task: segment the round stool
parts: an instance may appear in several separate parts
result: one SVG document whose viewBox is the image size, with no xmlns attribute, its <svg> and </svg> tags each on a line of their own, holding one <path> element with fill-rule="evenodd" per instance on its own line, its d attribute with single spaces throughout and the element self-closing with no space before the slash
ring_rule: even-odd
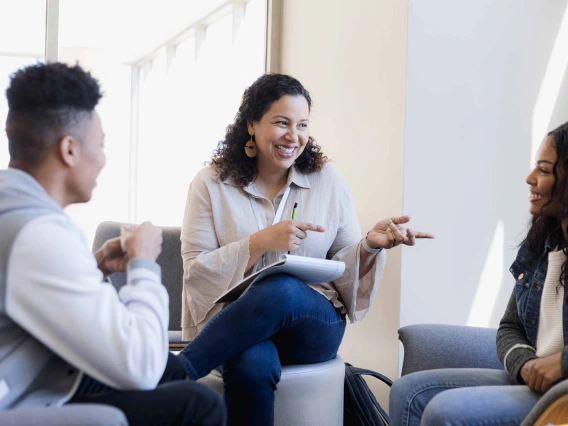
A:
<svg viewBox="0 0 568 426">
<path fill-rule="evenodd" d="M 344 379 L 345 373 L 345 366 L 342 358 L 338 356 L 334 359 L 323 363 L 283 366 L 281 378 L 275 393 L 275 426 L 343 426 Z M 223 382 L 221 374 L 216 370 L 198 381 L 213 390 L 223 397 Z"/>
</svg>

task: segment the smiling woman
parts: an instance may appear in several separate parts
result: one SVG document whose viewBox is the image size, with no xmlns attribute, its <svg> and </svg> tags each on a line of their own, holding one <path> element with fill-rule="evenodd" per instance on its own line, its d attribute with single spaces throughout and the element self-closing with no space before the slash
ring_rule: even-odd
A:
<svg viewBox="0 0 568 426">
<path fill-rule="evenodd" d="M 274 391 L 279 380 L 282 365 L 324 362 L 335 357 L 343 336 L 347 317 L 353 322 L 362 320 L 371 308 L 381 279 L 386 257 L 384 251 L 400 244 L 414 245 L 416 238 L 433 238 L 430 234 L 415 232 L 402 226 L 410 220 L 407 215 L 379 221 L 362 239 L 356 211 L 349 186 L 307 132 L 312 98 L 299 81 L 289 75 L 265 74 L 246 89 L 236 116 L 215 153 L 210 166 L 202 169 L 192 181 L 188 195 L 181 237 L 184 268 L 183 312 L 182 327 L 184 340 L 194 340 L 180 354 L 190 378 L 197 380 L 222 364 L 230 425 L 272 425 L 274 421 Z M 254 284 L 248 292 L 222 311 L 215 299 L 247 276 L 264 266 L 273 263 L 286 251 L 301 256 L 345 262 L 345 274 L 332 282 L 308 285 L 288 275 L 276 275 Z"/>
<path fill-rule="evenodd" d="M 496 343 L 498 356 L 506 370 L 462 368 L 427 370 L 406 375 L 394 383 L 390 396 L 390 419 L 393 424 L 420 424 L 425 425 L 454 424 L 520 424 L 546 391 L 559 381 L 568 378 L 568 351 L 564 339 L 568 324 L 565 296 L 565 287 L 568 282 L 568 176 L 565 172 L 568 168 L 568 122 L 548 134 L 541 144 L 536 156 L 536 165 L 525 180 L 530 187 L 530 211 L 533 216 L 529 230 L 510 269 L 516 283 L 498 329 Z M 465 405 L 458 401 L 468 401 Z"/>
</svg>

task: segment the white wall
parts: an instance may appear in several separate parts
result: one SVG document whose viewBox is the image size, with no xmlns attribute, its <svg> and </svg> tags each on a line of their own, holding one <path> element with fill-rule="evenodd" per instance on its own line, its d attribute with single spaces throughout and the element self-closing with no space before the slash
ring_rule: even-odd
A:
<svg viewBox="0 0 568 426">
<path fill-rule="evenodd" d="M 403 162 L 407 2 L 398 0 L 309 0 L 283 0 L 281 70 L 298 78 L 311 93 L 314 103 L 310 131 L 349 182 L 353 190 L 362 230 L 366 233 L 379 219 L 402 213 L 402 166 Z M 363 322 L 348 326 L 346 336 L 340 350 L 341 357 L 357 366 L 371 368 L 392 377 L 397 375 L 398 354 L 397 333 L 399 316 L 400 268 L 401 248 L 390 251 L 385 274 L 372 311 Z M 371 381 L 371 385 L 383 406 L 388 407 L 387 388 Z M 416 251 L 424 254 L 428 250 L 423 246 Z"/>
<path fill-rule="evenodd" d="M 535 148 L 547 131 L 568 119 L 568 17 L 566 0 L 547 0 L 518 2 L 513 0 L 456 2 L 452 0 L 409 0 L 404 179 L 404 209 L 417 217 L 421 226 L 438 236 L 430 251 L 406 251 L 402 263 L 401 305 L 401 325 L 417 323 L 441 323 L 497 326 L 513 286 L 508 270 L 528 223 L 528 192 L 525 178 L 534 159 Z"/>
</svg>

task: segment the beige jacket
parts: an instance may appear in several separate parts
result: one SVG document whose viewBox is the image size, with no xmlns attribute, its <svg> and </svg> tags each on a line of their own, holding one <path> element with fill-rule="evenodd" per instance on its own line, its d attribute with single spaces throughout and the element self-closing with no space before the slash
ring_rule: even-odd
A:
<svg viewBox="0 0 568 426">
<path fill-rule="evenodd" d="M 245 187 L 236 185 L 231 177 L 221 182 L 213 166 L 205 167 L 198 173 L 190 185 L 181 234 L 182 252 L 184 267 L 182 326 L 184 340 L 191 340 L 224 305 L 214 305 L 213 301 L 252 271 L 245 271 L 249 258 L 249 237 L 259 230 L 251 203 L 256 203 L 265 227 L 271 226 L 278 206 L 287 187 L 291 185 L 291 191 L 283 211 L 282 220 L 291 219 L 294 202 L 298 203 L 296 220 L 314 223 L 325 227 L 325 233 L 309 232 L 300 249 L 292 254 L 320 258 L 325 258 L 342 261 L 347 265 L 344 275 L 334 282 L 309 286 L 322 294 L 354 322 L 362 320 L 371 307 L 383 272 L 386 259 L 385 251 L 378 253 L 374 266 L 363 278 L 359 279 L 359 257 L 362 239 L 356 211 L 349 186 L 333 165 L 327 163 L 319 173 L 303 174 L 293 166 L 290 171 L 287 184 L 272 202 L 260 194 L 253 182 Z M 266 265 L 274 263 L 282 253 L 268 252 L 266 256 Z M 252 270 L 261 268 L 260 259 Z"/>
</svg>

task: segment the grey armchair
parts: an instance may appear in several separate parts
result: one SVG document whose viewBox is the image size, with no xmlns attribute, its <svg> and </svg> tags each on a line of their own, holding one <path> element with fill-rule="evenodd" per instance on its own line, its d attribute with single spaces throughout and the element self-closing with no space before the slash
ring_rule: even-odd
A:
<svg viewBox="0 0 568 426">
<path fill-rule="evenodd" d="M 182 333 L 181 328 L 181 301 L 183 285 L 183 265 L 181 254 L 180 227 L 162 227 L 163 233 L 163 237 L 162 252 L 156 262 L 161 266 L 162 272 L 162 281 L 170 296 L 170 305 L 169 303 L 170 317 L 168 330 L 169 338 L 169 344 L 170 350 L 179 350 L 185 347 L 188 342 L 183 342 L 181 337 Z M 120 236 L 122 222 L 103 222 L 97 227 L 93 244 L 93 252 L 97 250 L 109 239 Z M 117 290 L 121 287 L 126 284 L 126 273 L 116 273 L 111 275 L 110 279 L 112 284 Z"/>
<path fill-rule="evenodd" d="M 11 409 L 0 411 L 0 424 L 14 426 L 30 426 L 34 425 L 51 426 L 129 426 L 124 414 L 119 409 L 109 406 L 94 404 L 72 404 L 61 407 Z"/>
<path fill-rule="evenodd" d="M 402 327 L 399 331 L 399 337 L 404 347 L 404 354 L 402 375 L 424 370 L 444 368 L 479 368 L 504 369 L 497 356 L 495 344 L 496 338 L 496 329 L 446 325 L 421 324 Z M 568 422 L 568 380 L 564 380 L 551 388 L 539 401 L 524 421 L 521 426 L 555 424 Z"/>
</svg>

